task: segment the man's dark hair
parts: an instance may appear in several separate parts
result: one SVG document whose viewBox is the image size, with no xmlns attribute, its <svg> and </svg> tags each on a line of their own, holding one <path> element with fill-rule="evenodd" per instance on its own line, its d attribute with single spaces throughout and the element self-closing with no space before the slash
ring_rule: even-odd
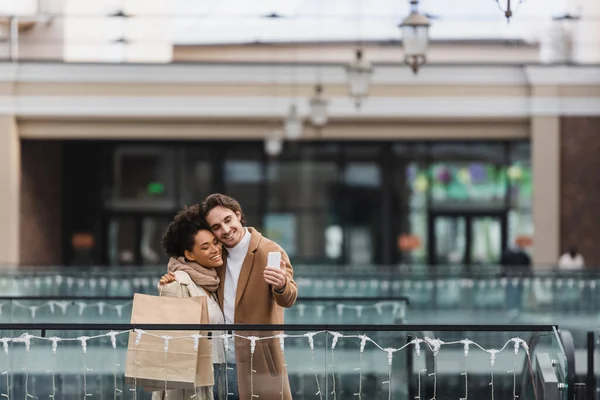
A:
<svg viewBox="0 0 600 400">
<path fill-rule="evenodd" d="M 161 244 L 166 253 L 171 257 L 183 257 L 185 254 L 185 250 L 192 251 L 194 245 L 196 233 L 201 230 L 210 230 L 202 216 L 198 205 L 194 205 L 190 207 L 185 207 L 182 211 L 178 212 L 173 220 L 169 225 L 166 232 L 163 237 Z"/>
<path fill-rule="evenodd" d="M 209 212 L 213 209 L 220 206 L 228 209 L 234 212 L 239 212 L 241 216 L 241 222 L 242 226 L 246 225 L 245 217 L 243 213 L 240 205 L 238 201 L 231 197 L 223 194 L 215 193 L 208 196 L 200 205 L 200 211 L 203 219 L 205 220 Z"/>
</svg>

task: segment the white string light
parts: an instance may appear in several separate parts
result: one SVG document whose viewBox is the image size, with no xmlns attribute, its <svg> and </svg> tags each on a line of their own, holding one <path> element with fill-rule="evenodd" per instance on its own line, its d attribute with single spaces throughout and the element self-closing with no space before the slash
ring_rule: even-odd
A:
<svg viewBox="0 0 600 400">
<path fill-rule="evenodd" d="M 362 400 L 362 389 L 363 377 L 362 373 L 363 359 L 364 351 L 366 343 L 369 339 L 366 335 L 361 335 L 360 350 L 359 349 L 360 353 L 359 368 L 354 369 L 359 371 L 359 388 L 358 392 L 353 395 L 358 396 L 359 400 Z"/>
<path fill-rule="evenodd" d="M 52 365 L 52 369 L 50 370 L 52 379 L 52 394 L 48 396 L 52 399 L 54 399 L 56 395 L 56 383 L 55 374 L 57 363 L 57 359 L 56 355 L 57 355 L 58 344 L 62 339 L 58 337 L 50 337 L 49 339 L 52 343 L 51 347 L 52 351 L 52 358 L 53 360 Z"/>
<path fill-rule="evenodd" d="M 468 359 L 469 347 L 472 342 L 470 340 L 466 339 L 462 341 L 460 342 L 462 342 L 464 346 L 465 364 L 465 370 L 462 374 L 465 378 L 465 393 L 464 397 L 459 400 L 468 400 Z"/>
<path fill-rule="evenodd" d="M 164 368 L 165 372 L 164 391 L 166 400 L 168 397 L 168 353 L 169 343 L 173 338 L 173 337 L 166 335 L 165 336 L 161 336 L 161 340 L 162 338 L 164 342 L 164 360 L 165 366 Z"/>
<path fill-rule="evenodd" d="M 424 341 L 421 339 L 417 338 L 411 341 L 414 347 L 415 353 L 417 357 L 420 357 L 421 353 L 420 344 Z M 417 400 L 421 400 L 421 377 L 422 373 L 426 373 L 427 369 L 423 369 L 418 372 L 417 378 L 418 376 L 418 385 L 417 396 L 414 398 Z"/>
<path fill-rule="evenodd" d="M 24 343 L 26 352 L 24 360 L 25 365 L 23 369 L 25 373 L 25 399 L 26 399 L 35 397 L 29 393 L 28 389 L 29 389 L 28 385 L 29 381 L 29 358 L 31 343 L 32 336 L 25 332 L 24 334 L 17 338 L 12 338 L 12 342 L 20 343 Z"/>
<path fill-rule="evenodd" d="M 259 396 L 254 394 L 254 375 L 256 372 L 253 368 L 253 362 L 256 344 L 257 340 L 261 339 L 255 336 L 251 336 L 247 338 L 247 339 L 251 341 L 251 352 L 250 361 L 251 379 L 250 383 L 251 389 L 251 399 L 254 398 L 258 398 Z"/>
<path fill-rule="evenodd" d="M 392 371 L 393 353 L 399 350 L 392 348 L 385 348 L 387 349 L 383 349 L 387 352 L 388 364 L 389 368 L 388 375 L 388 381 L 383 382 L 383 384 L 387 384 L 388 386 L 388 400 L 391 400 L 392 394 Z"/>
<path fill-rule="evenodd" d="M 133 400 L 137 400 L 137 366 L 139 363 L 137 360 L 137 349 L 145 332 L 140 329 L 135 329 L 136 337 L 134 343 L 136 350 L 134 351 L 133 360 L 134 377 L 133 378 L 134 384 L 133 382 L 133 387 L 128 390 L 133 393 Z"/>
<path fill-rule="evenodd" d="M 285 362 L 284 350 L 285 344 L 285 339 L 287 335 L 283 333 L 282 333 L 278 335 L 279 338 L 280 348 L 282 356 L 282 372 L 281 377 L 282 375 L 281 384 L 281 399 L 284 400 L 284 385 L 285 381 L 284 377 L 287 375 L 285 373 L 287 365 Z"/>
<path fill-rule="evenodd" d="M 351 310 L 355 313 L 357 318 L 362 318 L 364 314 L 369 315 L 364 311 L 371 310 L 375 310 L 378 316 L 383 316 L 385 308 L 391 308 L 391 315 L 394 317 L 401 316 L 406 304 L 402 301 L 382 301 L 369 305 L 359 305 L 340 303 L 329 306 L 335 308 L 336 313 L 339 318 L 343 317 L 345 310 Z M 322 318 L 325 310 L 328 306 L 323 304 L 316 304 L 315 309 L 317 313 L 317 317 Z M 303 317 L 308 307 L 302 303 L 302 308 L 298 310 L 298 315 Z"/>
<path fill-rule="evenodd" d="M 323 397 L 319 381 L 318 376 L 315 359 L 314 340 L 314 336 L 319 332 L 308 332 L 310 333 L 305 333 L 304 336 L 308 339 L 309 345 L 311 352 L 312 368 L 314 372 L 317 387 L 317 391 L 316 395 L 318 395 L 320 400 L 323 400 Z"/>
<path fill-rule="evenodd" d="M 518 338 L 513 338 L 512 340 L 514 343 L 514 349 L 513 366 L 512 370 L 506 372 L 513 375 L 513 400 L 517 400 L 519 396 L 516 393 L 516 366 L 520 345 L 527 349 L 527 345 L 522 339 Z"/>
<path fill-rule="evenodd" d="M 114 386 L 113 399 L 116 400 L 118 395 L 122 394 L 122 390 L 119 389 L 117 385 L 117 368 L 121 366 L 121 365 L 117 363 L 117 337 L 120 333 L 113 331 L 109 331 L 111 332 L 106 333 L 106 336 L 110 337 L 111 343 L 113 350 L 113 384 Z"/>
<path fill-rule="evenodd" d="M 227 360 L 228 356 L 229 348 L 229 339 L 233 337 L 233 335 L 226 333 L 222 335 L 221 334 L 220 338 L 223 342 L 225 363 L 225 388 L 226 398 L 229 398 L 229 396 L 235 394 L 229 392 L 229 370 L 233 371 L 233 368 L 228 366 Z"/>
<path fill-rule="evenodd" d="M 87 392 L 87 372 L 90 372 L 94 370 L 88 368 L 87 363 L 87 342 L 90 338 L 86 336 L 81 336 L 76 339 L 80 342 L 83 353 L 84 370 L 83 377 L 83 389 L 84 393 L 83 400 L 84 400 L 88 397 L 92 397 L 92 394 Z"/>
<path fill-rule="evenodd" d="M 251 398 L 259 397 L 254 391 L 254 370 L 253 359 L 256 348 L 256 343 L 263 340 L 278 339 L 281 351 L 284 352 L 286 338 L 307 338 L 309 343 L 318 391 L 316 395 L 322 400 L 323 396 L 321 392 L 314 356 L 314 336 L 325 332 L 333 337 L 331 346 L 333 367 L 332 372 L 335 383 L 335 362 L 334 351 L 340 339 L 345 338 L 360 339 L 360 349 L 361 357 L 359 391 L 355 395 L 362 399 L 362 354 L 368 341 L 381 351 L 387 353 L 387 357 L 389 370 L 388 379 L 384 384 L 388 384 L 388 398 L 391 399 L 392 391 L 392 365 L 394 353 L 405 349 L 412 345 L 418 358 L 421 354 L 421 344 L 425 343 L 434 356 L 434 372 L 429 375 L 434 377 L 433 400 L 437 397 L 437 356 L 442 346 L 460 345 L 463 349 L 467 360 L 469 349 L 473 346 L 489 354 L 491 368 L 495 366 L 496 356 L 503 351 L 511 344 L 515 357 L 513 361 L 515 367 L 520 346 L 524 348 L 530 364 L 529 350 L 525 341 L 519 338 L 513 338 L 508 341 L 499 349 L 487 349 L 468 339 L 451 342 L 445 342 L 439 339 L 426 337 L 414 339 L 399 348 L 385 348 L 366 335 L 344 335 L 338 332 L 322 331 L 291 335 L 281 333 L 277 335 L 264 337 L 223 334 L 219 337 L 224 341 L 225 352 L 229 351 L 229 339 L 234 336 L 241 339 L 250 341 L 251 359 Z M 167 355 L 170 342 L 174 340 L 192 340 L 196 349 L 197 343 L 203 335 L 194 334 L 176 337 L 166 336 L 158 336 L 140 329 L 134 331 L 108 332 L 96 336 L 71 338 L 52 337 L 48 338 L 30 335 L 26 333 L 17 338 L 0 338 L 5 355 L 9 355 L 9 342 L 21 343 L 25 344 L 26 355 L 25 360 L 25 383 L 26 399 L 35 397 L 28 392 L 28 364 L 27 356 L 30 352 L 32 340 L 43 340 L 51 343 L 53 356 L 56 356 L 58 343 L 64 341 L 79 341 L 83 352 L 84 362 L 84 400 L 93 394 L 87 393 L 87 372 L 93 370 L 87 368 L 86 357 L 89 342 L 96 339 L 109 337 L 114 351 L 116 351 L 118 335 L 131 332 L 135 333 L 135 346 L 138 346 L 145 335 L 163 339 L 165 356 L 165 391 L 167 387 Z M 116 370 L 116 355 L 113 360 L 114 366 L 114 400 L 122 391 L 117 388 Z M 513 400 L 517 400 L 515 368 L 507 373 L 513 373 Z M 418 393 L 415 399 L 421 400 L 421 373 L 427 370 L 420 370 L 418 376 Z M 465 396 L 461 399 L 466 400 L 468 395 L 467 366 L 465 362 Z M 9 400 L 9 374 L 6 370 L 7 382 L 7 393 L 1 393 L 0 396 Z M 137 381 L 134 377 L 133 400 L 137 399 Z M 494 398 L 494 377 L 492 369 L 490 387 Z M 54 399 L 56 388 L 53 377 L 53 394 L 48 397 Z M 226 381 L 227 397 L 230 394 L 226 375 Z M 335 386 L 331 394 L 337 397 Z M 282 380 L 282 395 L 285 387 Z M 284 371 L 287 366 L 284 361 L 283 367 Z"/>
<path fill-rule="evenodd" d="M 5 353 L 7 361 L 7 370 L 3 371 L 2 373 L 6 378 L 6 393 L 0 393 L 0 397 L 2 397 L 6 399 L 6 400 L 10 400 L 10 376 L 9 371 L 10 367 L 9 358 L 9 347 L 8 343 L 12 341 L 12 339 L 10 338 L 2 337 L 0 341 L 2 344 L 4 353 Z"/>
<path fill-rule="evenodd" d="M 422 374 L 427 372 L 427 370 L 425 369 L 423 369 L 419 371 L 417 377 L 418 375 L 418 387 L 417 396 L 414 398 L 420 400 L 421 398 L 421 376 Z"/>
<path fill-rule="evenodd" d="M 437 356 L 441 347 L 441 346 L 445 344 L 444 342 L 438 339 L 433 339 L 426 337 L 424 340 L 425 342 L 433 353 L 434 361 L 433 369 L 433 373 L 430 373 L 429 376 L 433 376 L 434 381 L 433 388 L 433 397 L 429 400 L 436 400 L 437 396 Z"/>
<path fill-rule="evenodd" d="M 337 332 L 330 332 L 333 336 L 331 348 L 332 364 L 331 363 L 332 372 L 332 376 L 333 380 L 332 385 L 332 390 L 331 394 L 333 395 L 334 400 L 336 400 L 336 386 L 335 365 L 335 348 L 340 337 L 343 337 L 343 335 Z"/>
<path fill-rule="evenodd" d="M 53 315 L 55 311 L 55 307 L 59 307 L 64 315 L 66 315 L 67 309 L 71 305 L 70 302 L 64 301 L 53 300 L 34 305 L 27 305 L 22 303 L 17 300 L 13 300 L 12 303 L 15 307 L 29 310 L 31 318 L 35 319 L 38 311 L 47 307 Z M 97 302 L 85 302 L 81 301 L 74 304 L 78 307 L 78 312 L 80 316 L 83 315 L 84 311 L 89 308 L 97 308 L 99 315 L 103 315 L 106 308 L 107 309 L 115 310 L 119 318 L 122 316 L 124 307 L 129 305 L 133 302 L 129 301 L 122 304 L 113 305 L 101 301 Z M 2 306 L 7 303 L 0 303 L 0 316 L 2 313 Z"/>
</svg>

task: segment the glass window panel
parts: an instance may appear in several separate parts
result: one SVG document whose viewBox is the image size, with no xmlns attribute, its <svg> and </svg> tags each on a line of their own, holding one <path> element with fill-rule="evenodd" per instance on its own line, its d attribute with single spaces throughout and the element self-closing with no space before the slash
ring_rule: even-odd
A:
<svg viewBox="0 0 600 400">
<path fill-rule="evenodd" d="M 429 157 L 433 162 L 460 162 L 464 163 L 481 162 L 498 165 L 505 165 L 507 161 L 505 148 L 504 144 L 487 142 L 471 143 L 435 143 L 430 146 Z"/>
<path fill-rule="evenodd" d="M 414 162 L 407 165 L 405 169 L 404 184 L 399 187 L 398 190 L 401 196 L 407 199 L 406 204 L 408 202 L 410 209 L 426 207 L 427 203 L 427 196 L 429 185 L 429 177 L 427 168 Z"/>
<path fill-rule="evenodd" d="M 335 207 L 334 200 L 338 177 L 337 165 L 333 162 L 309 161 L 301 161 L 299 162 L 276 162 L 269 164 L 268 169 L 268 209 L 272 211 L 276 210 L 285 211 L 307 209 L 320 209 L 324 211 Z"/>
<path fill-rule="evenodd" d="M 190 205 L 201 202 L 207 196 L 213 192 L 212 187 L 212 179 L 213 169 L 209 151 L 201 149 L 196 150 L 188 149 L 184 149 L 184 158 L 181 185 L 181 205 Z"/>
<path fill-rule="evenodd" d="M 259 161 L 227 161 L 225 165 L 225 180 L 229 183 L 236 184 L 259 183 L 263 180 L 262 165 Z"/>
<path fill-rule="evenodd" d="M 501 219 L 496 217 L 473 217 L 471 220 L 471 263 L 476 265 L 497 264 L 499 263 L 502 251 L 502 230 Z"/>
<path fill-rule="evenodd" d="M 292 213 L 268 213 L 264 218 L 264 231 L 265 236 L 279 244 L 287 253 L 290 258 L 295 257 L 297 253 L 298 242 L 297 237 L 297 217 Z"/>
<path fill-rule="evenodd" d="M 264 232 L 266 236 L 280 244 L 289 255 L 293 262 L 330 263 L 337 260 L 342 256 L 343 246 L 343 231 L 341 225 L 336 224 L 319 213 L 269 213 L 265 216 L 264 225 Z"/>
<path fill-rule="evenodd" d="M 346 165 L 344 176 L 345 185 L 360 187 L 381 187 L 381 177 L 379 165 L 374 163 L 363 163 L 353 162 Z"/>
<path fill-rule="evenodd" d="M 447 209 L 452 208 L 476 207 L 487 209 L 494 209 L 506 207 L 507 179 L 506 162 L 507 164 L 505 145 L 496 143 L 437 143 L 431 145 L 430 156 L 432 162 L 429 169 L 430 184 L 432 207 Z"/>
<path fill-rule="evenodd" d="M 436 217 L 434 225 L 435 233 L 435 256 L 438 264 L 447 265 L 461 265 L 465 263 L 466 249 L 466 221 L 464 217 Z"/>
<path fill-rule="evenodd" d="M 463 207 L 468 206 L 501 207 L 505 205 L 507 182 L 506 168 L 485 162 L 462 163 L 458 162 L 440 162 L 432 164 L 429 171 L 431 179 L 431 192 L 432 206 L 450 207 L 455 206 Z"/>
<path fill-rule="evenodd" d="M 351 145 L 344 145 L 344 155 L 346 160 L 359 160 L 364 159 L 373 160 L 378 159 L 381 150 L 381 146 L 377 145 L 375 146 L 366 144 L 364 145 Z"/>
<path fill-rule="evenodd" d="M 531 209 L 515 209 L 508 212 L 508 244 L 509 246 L 515 243 L 516 239 L 520 237 L 526 237 L 531 238 L 533 237 L 534 229 L 533 218 Z M 530 247 L 526 249 L 530 254 L 533 250 L 533 247 Z M 535 243 L 532 244 L 535 246 Z"/>
<path fill-rule="evenodd" d="M 411 161 L 416 160 L 425 160 L 429 155 L 429 145 L 421 143 L 400 142 L 394 144 L 392 148 L 393 154 L 399 159 Z"/>
<path fill-rule="evenodd" d="M 340 151 L 340 145 L 332 143 L 309 143 L 287 142 L 284 145 L 283 151 L 279 158 L 280 160 L 289 161 L 296 160 L 308 161 L 312 160 L 314 161 L 318 160 L 323 161 L 332 161 L 337 159 Z"/>
<path fill-rule="evenodd" d="M 264 171 L 261 152 L 252 148 L 248 148 L 244 151 L 239 149 L 234 149 L 227 153 L 227 157 L 224 163 L 224 170 L 225 192 L 236 199 L 240 202 L 243 210 L 249 208 L 258 209 L 260 204 L 261 198 L 262 187 L 264 180 Z"/>
<path fill-rule="evenodd" d="M 414 242 L 406 249 L 402 249 L 402 245 L 398 242 L 398 247 L 402 256 L 401 262 L 412 264 L 427 263 L 428 223 L 428 212 L 425 208 L 411 210 L 407 216 L 407 220 L 402 225 L 402 232 L 401 237 L 411 237 L 418 245 L 414 247 Z"/>
<path fill-rule="evenodd" d="M 259 211 L 255 208 L 251 208 L 245 207 L 243 203 L 241 203 L 243 212 L 245 217 L 246 226 L 253 227 L 259 230 L 264 235 L 265 228 L 264 221 L 261 221 L 260 215 Z"/>
<path fill-rule="evenodd" d="M 347 242 L 346 248 L 348 264 L 353 265 L 362 265 L 366 266 L 373 263 L 375 247 L 374 239 L 371 228 L 367 226 L 352 226 L 347 228 L 346 234 Z"/>
<path fill-rule="evenodd" d="M 108 253 L 109 263 L 111 266 L 126 265 L 133 265 L 136 261 L 136 249 L 137 245 L 136 240 L 136 235 L 135 220 L 131 218 L 114 218 L 109 221 L 108 232 Z"/>
<path fill-rule="evenodd" d="M 531 147 L 529 142 L 516 143 L 511 146 L 511 162 L 508 168 L 507 173 L 509 184 L 510 201 L 511 207 L 518 208 L 530 208 L 532 205 L 533 185 L 531 163 Z"/>
<path fill-rule="evenodd" d="M 112 201 L 116 203 L 123 201 L 134 206 L 137 204 L 170 201 L 173 197 L 174 169 L 174 159 L 172 150 L 163 148 L 136 146 L 120 146 L 115 152 L 115 184 Z"/>
<path fill-rule="evenodd" d="M 337 254 L 336 248 L 338 244 L 337 239 L 339 239 L 330 228 L 330 226 L 324 218 L 317 214 L 303 214 L 298 216 L 299 239 L 299 251 L 297 255 L 300 259 L 315 260 L 320 260 L 335 259 Z"/>
<path fill-rule="evenodd" d="M 170 222 L 170 219 L 158 217 L 146 217 L 142 219 L 140 245 L 141 261 L 143 265 L 166 265 L 168 258 L 161 246 L 161 240 Z"/>
<path fill-rule="evenodd" d="M 533 188 L 532 171 L 530 166 L 516 163 L 510 166 L 507 171 L 510 188 L 510 203 L 512 208 L 529 208 L 532 206 Z"/>
</svg>

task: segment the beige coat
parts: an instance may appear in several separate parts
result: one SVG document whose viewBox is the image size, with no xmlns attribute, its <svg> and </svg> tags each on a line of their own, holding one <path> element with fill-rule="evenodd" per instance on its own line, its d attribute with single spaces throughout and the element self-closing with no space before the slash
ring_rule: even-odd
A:
<svg viewBox="0 0 600 400">
<path fill-rule="evenodd" d="M 293 270 L 289 258 L 283 249 L 276 243 L 264 237 L 255 228 L 248 228 L 251 237 L 248 251 L 243 262 L 237 286 L 234 317 L 234 324 L 284 324 L 284 309 L 293 306 L 297 298 L 298 289 L 293 277 Z M 260 400 L 280 400 L 283 385 L 283 400 L 291 400 L 291 394 L 287 372 L 284 366 L 284 359 L 278 339 L 269 339 L 257 342 L 256 349 L 252 360 L 254 372 L 253 381 L 254 395 L 258 395 Z M 250 354 L 250 341 L 238 338 L 235 342 L 236 359 L 240 399 L 250 399 L 251 391 Z M 281 294 L 277 292 L 264 281 L 263 272 L 267 264 L 267 253 L 275 251 L 281 252 L 286 266 L 288 281 L 284 290 Z M 221 309 L 223 308 L 223 298 L 226 269 L 225 265 L 218 269 L 220 284 L 218 292 Z M 259 332 L 237 331 L 237 335 L 250 336 L 272 336 L 281 332 Z"/>
<path fill-rule="evenodd" d="M 159 291 L 161 296 L 174 297 L 199 297 L 203 296 L 207 297 L 207 302 L 209 314 L 209 324 L 224 324 L 224 317 L 216 298 L 208 295 L 206 291 L 196 285 L 188 274 L 182 271 L 175 271 L 175 277 L 176 281 L 164 286 L 159 286 Z M 212 386 L 210 387 L 199 387 L 196 391 L 176 389 L 167 391 L 168 396 L 165 397 L 165 391 L 153 392 L 152 396 L 152 400 L 163 400 L 167 397 L 170 400 L 187 400 L 196 395 L 195 400 L 212 400 L 216 397 Z M 221 364 L 225 362 L 225 356 L 223 342 L 220 340 L 211 340 L 213 364 Z M 225 333 L 219 331 L 212 332 L 213 337 L 217 337 Z M 222 382 L 220 386 L 225 386 Z"/>
</svg>

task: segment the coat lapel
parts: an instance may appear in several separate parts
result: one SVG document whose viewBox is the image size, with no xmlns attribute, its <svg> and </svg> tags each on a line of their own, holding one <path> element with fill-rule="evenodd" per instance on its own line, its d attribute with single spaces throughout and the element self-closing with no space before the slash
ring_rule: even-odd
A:
<svg viewBox="0 0 600 400">
<path fill-rule="evenodd" d="M 240 273 L 236 291 L 236 297 L 235 306 L 236 308 L 244 292 L 249 280 L 250 274 L 254 265 L 255 254 L 258 249 L 262 236 L 259 232 L 252 228 L 248 228 L 248 231 L 251 235 L 248 251 L 244 259 Z"/>
</svg>

